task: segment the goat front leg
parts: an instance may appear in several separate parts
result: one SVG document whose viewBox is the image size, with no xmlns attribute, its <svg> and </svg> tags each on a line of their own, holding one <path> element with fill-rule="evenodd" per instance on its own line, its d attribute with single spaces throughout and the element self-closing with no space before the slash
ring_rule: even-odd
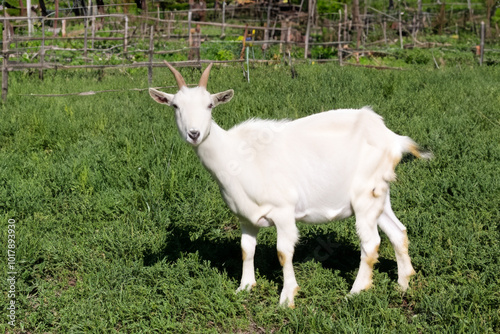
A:
<svg viewBox="0 0 500 334">
<path fill-rule="evenodd" d="M 295 276 L 293 266 L 293 257 L 295 245 L 299 237 L 299 233 L 295 223 L 295 219 L 292 211 L 292 214 L 284 213 L 272 219 L 274 222 L 277 229 L 277 247 L 278 257 L 283 270 L 283 289 L 280 296 L 280 305 L 295 308 L 294 298 L 299 289 Z"/>
<path fill-rule="evenodd" d="M 236 292 L 245 290 L 250 291 L 256 284 L 255 274 L 254 267 L 254 259 L 255 251 L 257 243 L 257 235 L 260 229 L 250 223 L 241 221 L 241 227 L 242 232 L 241 241 L 242 255 L 243 263 L 241 284 L 240 285 Z"/>
</svg>

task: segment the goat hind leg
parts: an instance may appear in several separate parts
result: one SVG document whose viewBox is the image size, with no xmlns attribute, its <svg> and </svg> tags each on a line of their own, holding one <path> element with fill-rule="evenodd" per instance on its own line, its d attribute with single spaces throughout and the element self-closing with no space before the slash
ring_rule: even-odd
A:
<svg viewBox="0 0 500 334">
<path fill-rule="evenodd" d="M 353 294 L 358 293 L 363 290 L 367 290 L 372 286 L 373 268 L 374 264 L 377 262 L 378 256 L 378 251 L 380 243 L 380 237 L 377 229 L 376 218 L 365 217 L 360 215 L 356 215 L 356 227 L 358 235 L 360 239 L 361 251 L 361 258 L 359 270 L 352 288 L 350 292 Z"/>
<path fill-rule="evenodd" d="M 351 203 L 355 213 L 356 223 L 356 230 L 360 240 L 361 256 L 360 264 L 357 276 L 351 290 L 352 294 L 368 289 L 372 286 L 373 274 L 373 267 L 378 259 L 378 252 L 381 239 L 378 232 L 377 224 L 377 220 L 383 210 L 384 202 L 384 198 L 379 194 L 375 194 L 375 190 L 363 193 L 361 191 Z"/>
<path fill-rule="evenodd" d="M 415 272 L 412 266 L 408 251 L 408 241 L 406 228 L 395 215 L 391 207 L 389 193 L 387 193 L 387 197 L 384 206 L 384 210 L 378 220 L 378 224 L 381 229 L 388 237 L 395 251 L 396 258 L 398 269 L 398 283 L 403 290 L 407 290 L 410 277 L 415 274 Z"/>
</svg>

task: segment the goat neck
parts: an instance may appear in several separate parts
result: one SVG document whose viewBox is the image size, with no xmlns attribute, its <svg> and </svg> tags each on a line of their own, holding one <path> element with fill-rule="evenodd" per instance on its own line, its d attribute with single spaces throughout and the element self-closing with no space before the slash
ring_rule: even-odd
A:
<svg viewBox="0 0 500 334">
<path fill-rule="evenodd" d="M 231 140 L 228 135 L 227 131 L 222 128 L 214 121 L 211 123 L 210 132 L 202 143 L 197 146 L 192 146 L 204 166 L 215 176 L 219 172 L 220 166 L 227 166 L 232 155 L 233 148 L 232 145 Z"/>
</svg>

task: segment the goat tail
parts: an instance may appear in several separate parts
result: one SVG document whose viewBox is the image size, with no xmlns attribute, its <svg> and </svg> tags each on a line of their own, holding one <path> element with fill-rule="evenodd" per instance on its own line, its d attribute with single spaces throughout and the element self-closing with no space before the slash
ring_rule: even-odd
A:
<svg viewBox="0 0 500 334">
<path fill-rule="evenodd" d="M 419 145 L 414 141 L 411 138 L 404 136 L 401 137 L 402 141 L 401 143 L 402 145 L 402 152 L 405 153 L 410 153 L 416 157 L 422 159 L 428 160 L 433 158 L 433 155 L 431 151 L 425 150 L 419 147 Z"/>
</svg>

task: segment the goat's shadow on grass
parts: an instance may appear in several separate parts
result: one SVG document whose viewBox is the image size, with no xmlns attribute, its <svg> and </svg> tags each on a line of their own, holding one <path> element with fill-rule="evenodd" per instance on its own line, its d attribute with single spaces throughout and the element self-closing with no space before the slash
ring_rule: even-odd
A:
<svg viewBox="0 0 500 334">
<path fill-rule="evenodd" d="M 210 261 L 211 265 L 221 272 L 226 272 L 229 277 L 239 282 L 241 278 L 242 264 L 242 258 L 239 240 L 225 240 L 221 239 L 213 241 L 199 239 L 191 241 L 189 231 L 179 226 L 170 226 L 167 240 L 161 250 L 156 252 L 147 249 L 144 253 L 144 266 L 150 266 L 160 261 L 175 262 L 185 254 L 198 252 L 200 259 Z M 313 260 L 321 263 L 323 267 L 334 271 L 338 271 L 340 276 L 344 278 L 348 284 L 352 285 L 360 260 L 360 251 L 349 242 L 341 239 L 336 233 L 327 233 L 307 236 L 301 238 L 295 249 L 294 264 L 302 263 Z M 259 244 L 256 249 L 255 262 L 255 268 L 262 277 L 282 284 L 282 271 L 277 255 L 275 242 L 273 245 Z M 388 273 L 391 280 L 397 280 L 397 266 L 396 261 L 380 258 L 376 268 L 380 271 Z"/>
</svg>

